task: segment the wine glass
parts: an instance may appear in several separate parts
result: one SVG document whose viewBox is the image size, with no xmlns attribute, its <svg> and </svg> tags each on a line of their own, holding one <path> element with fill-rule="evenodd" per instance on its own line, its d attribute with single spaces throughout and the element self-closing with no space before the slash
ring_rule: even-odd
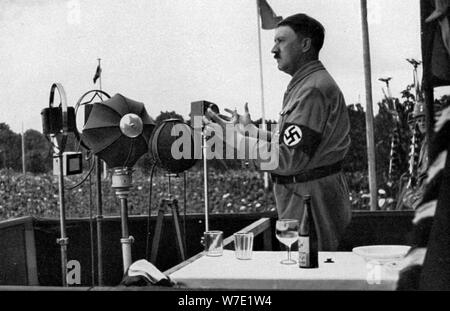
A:
<svg viewBox="0 0 450 311">
<path fill-rule="evenodd" d="M 294 264 L 297 262 L 291 258 L 291 245 L 298 240 L 299 221 L 294 219 L 281 219 L 276 221 L 276 236 L 279 241 L 288 247 L 288 255 L 287 253 L 288 258 L 281 261 L 282 264 Z"/>
</svg>

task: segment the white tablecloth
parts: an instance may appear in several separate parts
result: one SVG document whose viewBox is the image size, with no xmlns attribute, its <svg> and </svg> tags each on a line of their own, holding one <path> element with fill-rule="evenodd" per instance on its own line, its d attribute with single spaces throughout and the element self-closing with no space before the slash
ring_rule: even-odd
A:
<svg viewBox="0 0 450 311">
<path fill-rule="evenodd" d="M 253 252 L 252 260 L 239 260 L 235 258 L 234 251 L 225 250 L 223 256 L 217 257 L 203 256 L 191 263 L 174 272 L 170 275 L 171 279 L 189 288 L 241 289 L 292 290 L 395 290 L 399 272 L 388 266 L 382 266 L 370 263 L 366 263 L 364 259 L 351 252 L 319 252 L 319 268 L 313 269 L 302 269 L 295 265 L 283 265 L 279 261 L 287 257 L 287 252 L 269 252 L 261 251 Z M 335 263 L 323 263 L 327 258 L 331 258 Z M 292 252 L 292 259 L 297 257 L 296 252 Z"/>
</svg>

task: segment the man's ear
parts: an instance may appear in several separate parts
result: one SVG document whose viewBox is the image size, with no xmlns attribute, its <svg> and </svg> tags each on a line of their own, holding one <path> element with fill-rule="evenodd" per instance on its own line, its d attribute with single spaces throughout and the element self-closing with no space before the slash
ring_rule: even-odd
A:
<svg viewBox="0 0 450 311">
<path fill-rule="evenodd" d="M 303 38 L 301 46 L 302 46 L 302 51 L 305 53 L 311 50 L 312 44 L 312 39 L 307 37 Z"/>
</svg>

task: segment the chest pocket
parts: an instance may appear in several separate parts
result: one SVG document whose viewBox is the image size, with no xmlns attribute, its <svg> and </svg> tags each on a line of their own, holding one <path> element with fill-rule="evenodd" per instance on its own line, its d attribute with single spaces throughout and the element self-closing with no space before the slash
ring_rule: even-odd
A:
<svg viewBox="0 0 450 311">
<path fill-rule="evenodd" d="M 280 129 L 283 129 L 286 123 L 288 118 L 289 118 L 289 114 L 293 111 L 298 102 L 292 102 L 294 103 L 290 103 L 285 106 L 280 113 L 280 118 L 278 123 Z"/>
</svg>

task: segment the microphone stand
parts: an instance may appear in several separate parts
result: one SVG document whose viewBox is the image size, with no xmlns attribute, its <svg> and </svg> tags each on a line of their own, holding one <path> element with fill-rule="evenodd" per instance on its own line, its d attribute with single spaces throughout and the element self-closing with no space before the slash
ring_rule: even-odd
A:
<svg viewBox="0 0 450 311">
<path fill-rule="evenodd" d="M 98 272 L 97 270 L 98 278 L 98 285 L 103 287 L 103 261 L 102 256 L 103 252 L 102 241 L 102 231 L 103 231 L 102 227 L 103 217 L 102 198 L 101 165 L 101 159 L 96 156 L 94 156 L 96 175 L 97 209 L 96 223 L 97 225 L 97 264 Z"/>
<path fill-rule="evenodd" d="M 49 104 L 50 108 L 54 107 L 55 90 L 57 90 L 60 98 L 61 112 L 62 130 L 57 133 L 52 133 L 50 137 L 52 142 L 53 148 L 54 170 L 58 168 L 58 183 L 59 195 L 60 217 L 60 238 L 57 239 L 57 244 L 60 244 L 61 260 L 62 285 L 66 287 L 68 286 L 67 281 L 67 247 L 69 240 L 66 234 L 65 202 L 64 183 L 64 172 L 63 155 L 67 139 L 67 134 L 69 130 L 68 121 L 68 113 L 67 100 L 64 88 L 60 83 L 55 83 L 51 86 Z M 59 143 L 57 135 L 60 135 L 61 140 Z M 55 161 L 57 162 L 55 166 Z"/>
<path fill-rule="evenodd" d="M 59 175 L 58 178 L 59 199 L 60 211 L 60 238 L 57 239 L 57 243 L 60 245 L 61 257 L 62 286 L 68 286 L 66 277 L 67 275 L 67 247 L 69 240 L 66 234 L 66 229 L 65 206 L 64 184 L 63 159 L 63 152 L 60 148 L 55 148 L 56 158 L 55 156 L 54 156 L 58 162 Z"/>
<path fill-rule="evenodd" d="M 121 207 L 121 228 L 122 236 L 120 240 L 122 247 L 123 268 L 124 274 L 128 268 L 132 263 L 131 249 L 131 245 L 134 241 L 133 237 L 129 235 L 128 224 L 128 198 L 131 186 L 132 186 L 132 175 L 133 169 L 126 167 L 115 167 L 112 177 L 112 186 L 115 190 L 116 196 L 120 199 Z"/>
<path fill-rule="evenodd" d="M 203 130 L 202 131 L 202 147 L 203 155 L 204 185 L 204 197 L 205 203 L 204 207 L 205 217 L 205 231 L 209 231 L 209 210 L 208 183 L 208 168 L 207 164 L 206 137 Z"/>
</svg>

